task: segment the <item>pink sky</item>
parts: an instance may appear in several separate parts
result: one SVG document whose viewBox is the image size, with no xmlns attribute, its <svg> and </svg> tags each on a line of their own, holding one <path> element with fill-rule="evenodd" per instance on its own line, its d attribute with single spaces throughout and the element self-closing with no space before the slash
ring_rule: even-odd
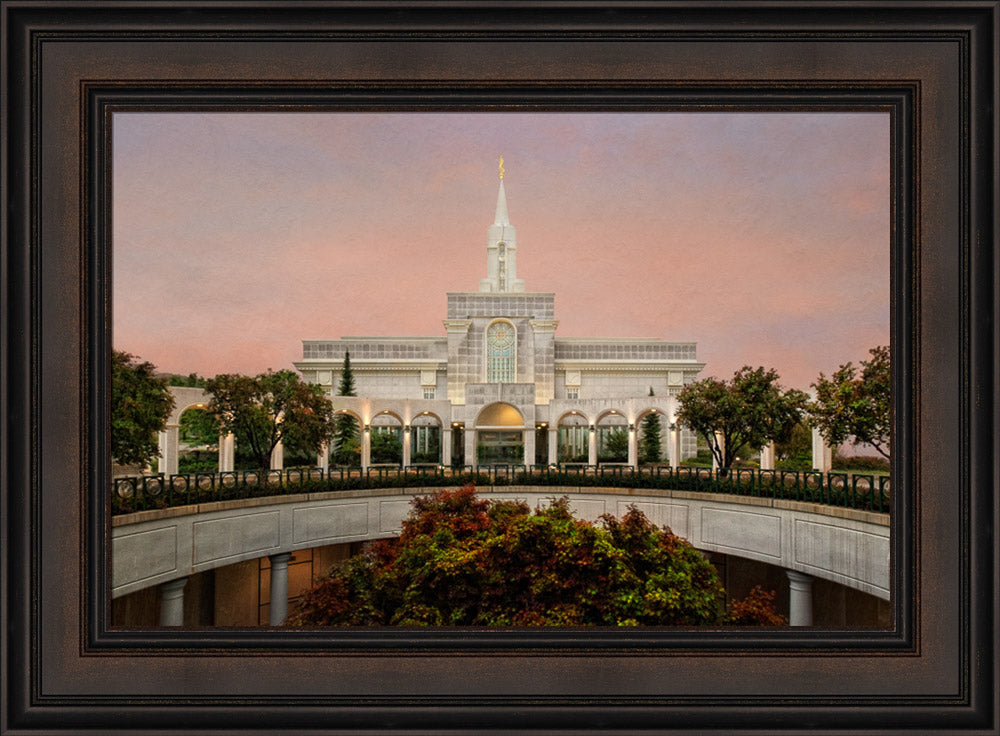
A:
<svg viewBox="0 0 1000 736">
<path fill-rule="evenodd" d="M 889 116 L 875 113 L 672 113 L 620 114 L 414 113 L 118 114 L 113 121 L 113 345 L 152 362 L 162 371 L 205 375 L 287 368 L 301 356 L 301 340 L 350 336 L 444 336 L 446 291 L 475 291 L 486 267 L 486 227 L 492 223 L 497 193 L 497 157 L 504 155 L 509 213 L 518 235 L 518 274 L 528 290 L 556 292 L 557 336 L 654 337 L 672 341 L 696 341 L 705 376 L 728 377 L 743 364 L 775 367 L 784 385 L 806 389 L 818 374 L 866 357 L 868 348 L 889 342 Z"/>
</svg>

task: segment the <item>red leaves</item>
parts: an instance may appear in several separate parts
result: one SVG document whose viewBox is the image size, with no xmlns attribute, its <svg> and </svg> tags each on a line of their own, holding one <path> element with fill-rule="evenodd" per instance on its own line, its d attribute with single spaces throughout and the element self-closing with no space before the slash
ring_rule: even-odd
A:
<svg viewBox="0 0 1000 736">
<path fill-rule="evenodd" d="M 784 626 L 788 624 L 787 618 L 776 611 L 774 602 L 775 596 L 775 591 L 764 591 L 759 585 L 754 587 L 744 599 L 732 603 L 726 618 L 725 623 L 733 625 L 750 626 Z"/>
<path fill-rule="evenodd" d="M 597 526 L 573 518 L 567 499 L 556 500 L 547 508 L 530 513 L 525 503 L 478 500 L 472 485 L 414 500 L 414 510 L 396 543 L 375 543 L 307 596 L 291 622 L 297 625 L 470 625 L 477 626 L 692 625 L 721 623 L 723 593 L 714 569 L 689 543 L 650 523 L 642 513 L 632 507 L 620 521 L 609 517 Z"/>
</svg>

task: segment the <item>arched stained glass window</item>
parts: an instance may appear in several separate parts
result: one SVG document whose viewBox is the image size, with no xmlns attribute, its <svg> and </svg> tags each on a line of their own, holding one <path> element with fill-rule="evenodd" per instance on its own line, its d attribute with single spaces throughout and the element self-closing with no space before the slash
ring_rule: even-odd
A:
<svg viewBox="0 0 1000 736">
<path fill-rule="evenodd" d="M 498 321 L 493 323 L 488 327 L 486 335 L 487 349 L 487 382 L 515 382 L 516 351 L 516 337 L 513 325 L 504 321 Z"/>
</svg>

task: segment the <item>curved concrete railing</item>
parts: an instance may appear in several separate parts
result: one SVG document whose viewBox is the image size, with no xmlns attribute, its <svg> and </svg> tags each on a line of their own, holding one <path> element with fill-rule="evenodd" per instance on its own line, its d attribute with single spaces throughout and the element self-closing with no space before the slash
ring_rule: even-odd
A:
<svg viewBox="0 0 1000 736">
<path fill-rule="evenodd" d="M 591 521 L 606 513 L 620 516 L 633 504 L 652 521 L 691 541 L 697 548 L 753 559 L 836 582 L 888 600 L 889 596 L 889 516 L 885 514 L 792 501 L 681 491 L 583 487 L 497 486 L 477 489 L 477 494 L 486 499 L 521 499 L 534 508 L 566 495 L 577 517 Z M 182 577 L 245 560 L 314 547 L 396 536 L 415 496 L 428 494 L 429 489 L 384 489 L 304 494 L 225 501 L 133 513 L 112 518 L 112 597 L 116 597 Z"/>
</svg>

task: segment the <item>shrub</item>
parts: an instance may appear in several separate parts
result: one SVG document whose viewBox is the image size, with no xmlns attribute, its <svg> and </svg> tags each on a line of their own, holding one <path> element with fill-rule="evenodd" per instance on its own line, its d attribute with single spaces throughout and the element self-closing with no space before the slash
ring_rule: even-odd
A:
<svg viewBox="0 0 1000 736">
<path fill-rule="evenodd" d="M 759 585 L 754 587 L 744 599 L 732 602 L 726 615 L 724 623 L 729 625 L 752 626 L 784 626 L 788 624 L 787 618 L 777 613 L 774 606 L 775 591 L 764 591 Z"/>
<path fill-rule="evenodd" d="M 417 499 L 398 539 L 373 543 L 364 554 L 352 558 L 304 595 L 288 623 L 297 626 L 368 625 L 407 625 L 412 626 L 699 625 L 724 623 L 724 594 L 716 571 L 689 542 L 655 526 L 633 506 L 620 520 L 606 515 L 596 525 L 573 518 L 565 498 L 532 513 L 523 502 L 487 502 L 476 497 L 473 485 Z"/>
<path fill-rule="evenodd" d="M 832 466 L 834 470 L 857 470 L 873 472 L 882 472 L 889 473 L 891 468 L 889 461 L 883 457 L 858 455 L 852 456 L 843 456 L 838 453 L 833 458 Z"/>
</svg>

